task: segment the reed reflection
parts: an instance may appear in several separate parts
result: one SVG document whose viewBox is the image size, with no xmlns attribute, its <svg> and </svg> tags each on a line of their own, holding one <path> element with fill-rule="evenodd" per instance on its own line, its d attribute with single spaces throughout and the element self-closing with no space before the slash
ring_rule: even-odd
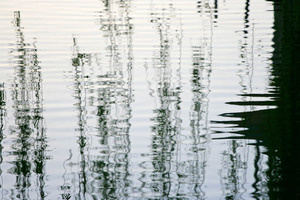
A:
<svg viewBox="0 0 300 200">
<path fill-rule="evenodd" d="M 6 111 L 5 107 L 6 103 L 6 95 L 5 90 L 4 83 L 1 83 L 0 86 L 0 187 L 2 191 L 1 193 L 3 194 L 3 183 L 2 172 L 3 154 L 3 147 L 2 142 L 4 138 L 5 121 Z"/>
<path fill-rule="evenodd" d="M 9 151 L 10 163 L 13 167 L 8 171 L 15 175 L 15 188 L 10 190 L 9 191 L 11 198 L 31 199 L 32 195 L 32 190 L 35 190 L 39 199 L 43 199 L 47 196 L 47 192 L 45 190 L 45 170 L 46 160 L 50 158 L 46 155 L 47 149 L 47 138 L 45 134 L 43 111 L 43 103 L 42 80 L 41 68 L 39 64 L 37 50 L 35 43 L 31 44 L 25 42 L 23 31 L 22 33 L 23 27 L 21 25 L 21 16 L 19 10 L 14 13 L 14 22 L 17 40 L 15 44 L 15 48 L 11 50 L 10 54 L 13 56 L 14 72 L 14 77 L 12 81 L 12 96 L 15 121 L 13 126 L 10 127 L 10 132 L 12 136 L 12 140 L 11 151 Z M 36 180 L 33 179 L 33 173 L 35 174 Z"/>
<path fill-rule="evenodd" d="M 5 85 L 6 84 L 2 83 L 0 85 L 0 132 L 1 130 L 0 134 L 3 138 L 3 131 L 5 127 L 5 123 L 4 119 L 6 111 L 5 112 L 6 98 Z"/>
<path fill-rule="evenodd" d="M 106 45 L 103 52 L 95 53 L 81 52 L 76 38 L 73 39 L 73 55 L 72 59 L 74 87 L 74 96 L 77 100 L 76 105 L 78 112 L 78 130 L 79 134 L 78 141 L 80 152 L 78 180 L 70 180 L 65 182 L 64 191 L 64 195 L 67 199 L 72 197 L 72 187 L 76 192 L 77 197 L 83 199 L 90 197 L 97 199 L 118 199 L 128 196 L 129 176 L 129 162 L 130 142 L 128 133 L 130 128 L 131 109 L 130 104 L 132 100 L 131 82 L 132 80 L 131 70 L 132 66 L 132 26 L 129 15 L 131 1 L 103 1 L 101 5 L 103 9 L 100 12 L 100 29 Z M 78 182 L 80 186 L 74 186 L 69 182 Z M 67 162 L 71 163 L 68 158 Z"/>
<path fill-rule="evenodd" d="M 191 141 L 186 148 L 189 149 L 187 156 L 190 158 L 186 158 L 182 169 L 189 169 L 185 175 L 189 178 L 185 181 L 189 184 L 190 190 L 186 191 L 190 196 L 199 199 L 206 199 L 205 189 L 203 187 L 206 175 L 206 165 L 209 155 L 209 139 L 210 141 L 208 122 L 209 101 L 210 83 L 210 78 L 212 70 L 211 63 L 212 65 L 212 41 L 213 33 L 212 29 L 216 19 L 214 16 L 217 12 L 217 2 L 213 5 L 208 1 L 198 1 L 197 4 L 199 16 L 200 17 L 199 22 L 201 28 L 201 32 L 195 38 L 192 45 L 192 67 L 191 80 L 192 102 L 189 114 L 190 115 Z"/>
<path fill-rule="evenodd" d="M 110 69 L 98 79 L 102 84 L 97 90 L 97 99 L 98 137 L 100 140 L 100 154 L 93 159 L 92 169 L 95 179 L 94 184 L 98 186 L 94 189 L 101 194 L 102 198 L 123 198 L 130 195 L 128 188 L 130 184 L 129 160 L 130 146 L 129 132 L 130 128 L 131 109 L 130 104 L 132 101 L 132 42 L 133 26 L 130 20 L 131 1 L 121 1 L 108 1 L 104 2 L 104 8 L 100 16 L 100 30 L 103 31 L 107 45 L 105 55 L 108 59 L 108 65 L 102 65 L 103 68 Z"/>
<path fill-rule="evenodd" d="M 212 45 L 211 44 L 213 16 L 212 11 L 207 2 L 198 2 L 199 11 L 203 14 L 200 19 L 202 31 L 202 35 L 197 35 L 196 40 L 199 45 L 193 44 L 192 49 L 193 53 L 192 55 L 193 65 L 191 77 L 192 91 L 193 96 L 190 114 L 190 121 L 191 133 L 187 135 L 182 131 L 181 104 L 182 83 L 181 76 L 181 55 L 183 31 L 180 16 L 171 2 L 166 3 L 156 4 L 152 5 L 151 21 L 156 29 L 159 39 L 158 50 L 154 52 L 154 56 L 150 63 L 146 63 L 146 67 L 147 77 L 151 93 L 150 94 L 155 100 L 156 107 L 153 111 L 156 117 L 152 118 L 153 123 L 152 130 L 153 134 L 152 143 L 152 160 L 153 172 L 149 175 L 145 171 L 141 180 L 144 180 L 148 176 L 151 182 L 145 180 L 144 189 L 149 188 L 151 192 L 151 198 L 170 198 L 205 199 L 205 193 L 202 187 L 205 180 L 205 170 L 208 153 L 207 143 L 208 139 L 208 100 L 211 66 Z"/>
<path fill-rule="evenodd" d="M 222 168 L 220 171 L 220 180 L 222 188 L 224 199 L 244 199 L 243 194 L 247 191 L 244 187 L 247 181 L 246 179 L 247 159 L 247 151 L 245 151 L 247 147 L 241 140 L 232 140 L 228 142 L 228 149 L 222 153 Z"/>
<path fill-rule="evenodd" d="M 192 98 L 192 104 L 190 114 L 190 124 L 192 136 L 192 142 L 189 147 L 190 150 L 189 155 L 191 158 L 187 160 L 185 165 L 183 167 L 192 169 L 190 173 L 190 180 L 193 190 L 188 192 L 192 194 L 198 198 L 196 199 L 205 199 L 205 192 L 202 186 L 205 180 L 205 171 L 206 164 L 209 154 L 208 142 L 209 138 L 208 129 L 208 115 L 209 97 L 208 99 L 211 68 L 210 55 L 211 57 L 211 46 L 202 45 L 200 46 L 193 46 L 193 58 L 192 81 L 191 79 L 193 97 Z M 207 35 L 203 35 L 200 39 L 206 40 Z"/>
<path fill-rule="evenodd" d="M 205 181 L 206 171 L 206 165 L 209 154 L 209 149 L 208 142 L 210 139 L 209 135 L 208 120 L 209 100 L 211 68 L 212 60 L 212 35 L 213 37 L 212 27 L 215 22 L 213 15 L 217 12 L 217 5 L 211 5 L 209 1 L 197 1 L 198 12 L 200 15 L 200 20 L 201 32 L 193 43 L 192 48 L 192 72 L 191 76 L 192 104 L 190 112 L 190 124 L 192 137 L 191 144 L 189 144 L 189 158 L 184 166 L 185 168 L 192 169 L 190 173 L 188 181 L 192 189 L 187 192 L 198 199 L 206 199 L 205 192 L 203 185 Z"/>
<path fill-rule="evenodd" d="M 156 197 L 163 198 L 176 196 L 179 188 L 179 184 L 175 177 L 177 177 L 174 168 L 178 152 L 176 138 L 180 132 L 181 127 L 180 110 L 180 95 L 181 91 L 180 74 L 180 63 L 171 64 L 171 50 L 175 47 L 176 39 L 176 29 L 180 35 L 180 27 L 177 20 L 174 27 L 174 23 L 175 15 L 172 3 L 161 6 L 163 8 L 157 9 L 153 3 L 152 6 L 151 21 L 155 27 L 159 37 L 158 51 L 155 52 L 150 66 L 146 64 L 147 73 L 150 90 L 154 92 L 150 93 L 155 99 L 157 107 L 153 111 L 157 117 L 152 118 L 153 124 L 152 129 L 153 133 L 152 144 L 152 166 L 153 168 L 151 174 L 145 174 L 143 175 L 150 178 L 150 183 L 148 179 L 143 185 L 151 191 L 151 197 Z M 179 34 L 177 38 L 181 38 Z"/>
<path fill-rule="evenodd" d="M 173 198 L 178 197 L 183 198 L 199 196 L 198 180 L 199 176 L 197 167 L 202 167 L 195 164 L 194 160 L 186 160 L 184 155 L 186 154 L 185 149 L 180 143 L 182 120 L 180 116 L 181 108 L 181 96 L 182 91 L 181 80 L 181 61 L 182 29 L 181 20 L 174 6 L 171 2 L 156 4 L 152 4 L 151 22 L 153 23 L 159 38 L 159 43 L 157 44 L 158 50 L 154 52 L 153 59 L 145 64 L 146 68 L 147 78 L 151 92 L 150 94 L 155 100 L 156 107 L 153 111 L 155 117 L 151 119 L 153 122 L 152 130 L 153 134 L 152 141 L 152 171 L 149 175 L 147 171 L 144 171 L 141 180 L 146 180 L 143 184 L 143 191 L 150 189 L 149 193 L 144 195 L 150 198 Z"/>
<path fill-rule="evenodd" d="M 77 118 L 78 118 L 76 131 L 78 132 L 78 136 L 77 143 L 79 147 L 79 151 L 78 172 L 69 173 L 67 167 L 68 164 L 71 168 L 75 163 L 70 162 L 73 156 L 71 149 L 70 152 L 70 156 L 64 163 L 65 174 L 63 175 L 64 183 L 61 187 L 63 191 L 62 195 L 62 199 L 69 199 L 73 198 L 80 199 L 86 199 L 90 197 L 87 187 L 88 177 L 90 176 L 89 167 L 89 139 L 87 133 L 87 90 L 86 86 L 87 84 L 85 72 L 85 63 L 91 63 L 91 56 L 88 54 L 80 53 L 76 38 L 74 36 L 73 41 L 73 54 L 72 63 L 74 75 L 72 77 L 74 81 L 74 91 L 73 96 L 76 100 L 75 104 L 77 111 Z"/>
</svg>

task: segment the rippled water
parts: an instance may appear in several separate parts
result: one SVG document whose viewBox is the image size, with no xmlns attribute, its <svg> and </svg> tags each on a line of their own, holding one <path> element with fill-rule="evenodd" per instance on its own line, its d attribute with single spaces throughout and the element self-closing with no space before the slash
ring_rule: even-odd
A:
<svg viewBox="0 0 300 200">
<path fill-rule="evenodd" d="M 0 189 L 1 199 L 280 199 L 289 194 L 293 200 L 299 198 L 299 126 L 299 75 L 297 55 L 299 48 L 299 4 L 296 0 L 292 6 L 282 3 L 263 0 L 210 0 L 198 1 L 166 0 L 162 1 L 150 0 L 80 0 L 38 1 L 1 0 L 0 5 L 0 73 Z"/>
</svg>

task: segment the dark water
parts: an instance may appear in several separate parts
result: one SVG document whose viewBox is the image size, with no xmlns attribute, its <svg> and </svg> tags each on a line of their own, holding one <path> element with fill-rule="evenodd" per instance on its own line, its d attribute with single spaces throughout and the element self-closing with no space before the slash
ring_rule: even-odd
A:
<svg viewBox="0 0 300 200">
<path fill-rule="evenodd" d="M 232 0 L 218 1 L 140 0 L 34 1 L 2 0 L 0 4 L 0 190 L 0 199 L 300 199 L 300 133 L 299 129 L 300 75 L 300 4 L 299 0 L 283 1 L 249 0 L 242 1 Z"/>
</svg>

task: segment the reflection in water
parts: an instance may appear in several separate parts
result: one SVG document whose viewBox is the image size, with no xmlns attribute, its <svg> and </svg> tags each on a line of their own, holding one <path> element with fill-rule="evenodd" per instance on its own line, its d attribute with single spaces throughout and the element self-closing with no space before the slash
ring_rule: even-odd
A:
<svg viewBox="0 0 300 200">
<path fill-rule="evenodd" d="M 247 177 L 248 156 L 249 152 L 248 147 L 248 140 L 240 140 L 240 138 L 236 138 L 231 140 L 227 141 L 228 148 L 222 152 L 222 162 L 221 160 L 222 167 L 220 170 L 220 180 L 222 187 L 222 191 L 225 199 L 243 199 L 243 194 L 247 192 L 244 186 L 247 182 L 246 175 Z M 238 65 L 238 69 L 237 74 L 240 80 L 239 84 L 241 88 L 241 94 L 252 93 L 252 86 L 253 72 L 254 68 L 253 63 L 254 28 L 254 24 L 252 24 L 252 31 L 251 29 L 249 17 L 249 12 L 250 1 L 246 0 L 245 4 L 244 21 L 244 26 L 242 29 L 241 39 L 239 40 L 240 48 L 240 59 L 241 61 Z M 246 101 L 246 96 L 242 96 L 242 101 Z M 250 109 L 253 110 L 255 106 L 250 106 Z M 254 183 L 253 187 L 257 190 L 257 187 Z M 251 31 L 252 35 L 249 35 Z"/>
<path fill-rule="evenodd" d="M 17 37 L 16 46 L 11 52 L 15 66 L 14 78 L 12 84 L 12 93 L 13 107 L 15 111 L 14 115 L 15 119 L 15 125 L 9 128 L 13 137 L 11 149 L 9 152 L 12 167 L 9 171 L 16 176 L 15 189 L 10 190 L 12 198 L 30 199 L 30 195 L 33 185 L 39 199 L 43 199 L 47 196 L 44 190 L 45 182 L 45 164 L 47 159 L 46 152 L 47 143 L 46 138 L 43 118 L 42 79 L 35 43 L 32 45 L 25 42 L 24 35 L 22 31 L 20 11 L 14 12 L 14 24 Z M 33 183 L 32 172 L 36 175 L 36 179 Z"/>
<path fill-rule="evenodd" d="M 192 144 L 190 144 L 190 155 L 192 158 L 186 163 L 188 163 L 185 167 L 193 169 L 191 178 L 188 182 L 193 183 L 193 188 L 194 196 L 198 199 L 205 199 L 205 190 L 202 188 L 205 180 L 205 169 L 208 158 L 208 143 L 209 139 L 208 128 L 208 116 L 209 100 L 208 96 L 210 91 L 210 83 L 212 56 L 212 38 L 213 34 L 212 29 L 213 23 L 213 10 L 217 11 L 216 7 L 211 6 L 209 1 L 198 1 L 198 12 L 200 15 L 201 32 L 202 34 L 197 38 L 199 45 L 192 45 L 192 71 L 191 88 L 193 96 L 192 97 L 192 104 L 190 114 L 190 122 L 192 137 Z"/>
<path fill-rule="evenodd" d="M 206 25 L 212 25 L 211 15 L 204 14 L 201 19 L 203 27 L 203 34 L 200 38 L 200 46 L 193 46 L 193 62 L 192 81 L 193 103 L 190 114 L 190 124 L 192 132 L 189 140 L 190 144 L 185 144 L 180 140 L 185 137 L 182 132 L 181 105 L 182 82 L 181 77 L 181 53 L 183 32 L 182 28 L 181 19 L 172 3 L 166 4 L 152 4 L 151 21 L 154 25 L 159 36 L 159 41 L 158 50 L 154 52 L 154 57 L 151 61 L 152 65 L 146 64 L 147 77 L 151 93 L 149 94 L 155 98 L 156 109 L 153 110 L 155 117 L 151 119 L 153 123 L 152 129 L 153 133 L 152 144 L 152 172 L 149 176 L 147 171 L 143 172 L 141 180 L 145 180 L 143 189 L 149 188 L 151 192 L 151 197 L 168 198 L 176 197 L 181 198 L 195 198 L 200 199 L 205 198 L 205 194 L 202 188 L 205 176 L 205 165 L 207 158 L 207 149 L 206 145 L 208 137 L 207 132 L 207 117 L 209 84 L 211 48 L 211 26 L 207 29 Z M 147 177 L 151 178 L 151 182 L 147 181 Z"/>
<path fill-rule="evenodd" d="M 270 169 L 266 172 L 270 181 L 268 184 L 270 190 L 268 194 L 272 198 L 279 196 L 283 198 L 289 197 L 291 199 L 300 199 L 300 158 L 299 156 L 300 148 L 299 144 L 300 138 L 299 132 L 300 128 L 300 84 L 299 80 L 300 74 L 299 63 L 300 41 L 300 28 L 299 24 L 300 18 L 300 2 L 296 0 L 289 2 L 284 1 L 278 5 L 281 6 L 281 10 L 276 10 L 277 6 L 274 2 L 275 22 L 274 26 L 275 30 L 274 39 L 275 43 L 274 47 L 273 64 L 273 75 L 272 84 L 279 90 L 278 99 L 278 107 L 271 116 L 266 114 L 272 123 L 272 127 L 266 135 L 269 141 L 268 150 Z M 275 53 L 278 51 L 279 55 Z M 280 60 L 278 63 L 278 56 Z"/>
<path fill-rule="evenodd" d="M 180 112 L 180 94 L 181 90 L 180 77 L 180 64 L 173 64 L 178 66 L 172 68 L 172 64 L 170 58 L 171 54 L 170 50 L 173 46 L 175 42 L 173 33 L 180 30 L 178 25 L 176 30 L 171 30 L 175 17 L 170 17 L 176 13 L 173 13 L 173 5 L 170 4 L 160 10 L 151 9 L 156 11 L 155 13 L 151 13 L 151 22 L 154 24 L 159 35 L 159 51 L 154 53 L 154 57 L 152 61 L 153 65 L 146 68 L 147 70 L 148 77 L 152 75 L 151 80 L 149 80 L 150 87 L 153 92 L 151 95 L 155 97 L 157 108 L 153 111 L 157 117 L 152 118 L 153 123 L 152 130 L 154 133 L 152 140 L 152 161 L 153 171 L 151 175 L 151 182 L 149 186 L 153 197 L 167 197 L 176 196 L 180 189 L 180 183 L 175 178 L 173 167 L 174 157 L 177 157 L 179 152 L 176 152 L 176 142 L 176 137 L 180 132 L 181 127 Z"/>
<path fill-rule="evenodd" d="M 252 194 L 255 199 L 267 198 L 272 199 L 299 199 L 300 195 L 299 191 L 300 175 L 299 171 L 300 167 L 299 150 L 299 111 L 298 113 L 300 100 L 299 89 L 299 60 L 295 52 L 299 52 L 300 41 L 299 36 L 300 30 L 298 21 L 300 18 L 300 5 L 298 1 L 292 1 L 293 6 L 288 2 L 278 2 L 274 3 L 275 20 L 274 49 L 272 61 L 273 61 L 272 76 L 270 79 L 270 91 L 266 94 L 259 94 L 251 93 L 251 89 L 240 95 L 251 99 L 238 102 L 228 102 L 229 104 L 253 108 L 254 106 L 277 107 L 270 109 L 253 110 L 237 113 L 225 113 L 221 116 L 241 119 L 239 120 L 216 122 L 217 123 L 230 124 L 237 129 L 232 133 L 239 134 L 224 138 L 232 141 L 240 141 L 243 139 L 255 141 L 256 156 L 254 160 L 254 166 L 255 170 L 253 174 L 255 181 L 252 185 L 254 191 Z M 268 158 L 267 164 L 269 169 L 263 170 L 261 166 L 261 158 L 262 154 L 266 154 Z M 269 100 L 263 101 L 251 100 L 258 98 L 269 98 Z M 233 178 L 234 183 L 238 182 L 239 177 L 229 176 Z M 261 176 L 266 176 L 267 183 Z M 262 153 L 262 147 L 267 148 Z M 239 167 L 233 166 L 234 171 Z M 232 182 L 231 187 L 235 185 Z"/>
<path fill-rule="evenodd" d="M 10 11 L 13 3 L 1 2 L 0 11 L 1 30 L 0 53 L 0 76 L 10 81 L 0 80 L 0 188 L 3 199 L 70 199 L 300 199 L 299 114 L 299 60 L 300 12 L 298 0 L 268 2 L 257 0 L 233 1 L 204 0 L 187 3 L 179 0 L 110 0 L 88 1 L 81 4 L 79 0 L 61 2 L 53 1 L 48 5 L 55 5 L 46 12 L 40 6 L 45 4 L 35 4 L 35 12 L 29 13 L 31 0 L 20 6 L 27 30 L 23 28 L 20 11 L 14 12 L 14 25 L 16 37 L 10 35 L 9 25 L 3 25 L 6 19 L 2 7 Z M 63 90 L 69 85 L 66 96 L 72 98 L 73 104 L 64 99 L 51 98 L 48 89 L 56 86 L 52 78 L 57 80 L 63 69 L 70 81 L 61 81 Z M 60 145 L 50 147 L 63 150 L 61 155 L 57 155 L 49 162 L 44 115 L 55 125 L 51 128 L 51 144 Z M 150 98 L 155 106 L 143 105 L 146 93 L 142 84 L 148 84 Z M 47 81 L 42 79 L 41 59 L 52 67 L 45 68 Z M 66 128 L 74 133 L 57 136 L 57 129 Z M 38 34 L 38 41 L 29 42 L 28 34 Z M 146 80 L 139 76 L 132 82 L 132 70 L 138 76 L 146 72 Z M 9 64 L 1 59 L 9 47 Z M 51 176 L 46 176 L 46 163 L 50 169 L 54 165 Z M 63 121 L 56 119 L 62 108 L 64 112 Z M 71 22 L 76 22 L 76 28 L 62 27 Z M 55 181 L 58 176 L 63 179 L 58 189 Z M 57 33 L 48 31 L 50 26 L 57 27 Z M 43 100 L 43 93 L 47 93 L 48 105 Z M 68 46 L 72 46 L 72 55 L 68 56 Z M 137 101 L 132 104 L 134 88 Z M 70 141 L 69 148 L 65 147 L 63 141 Z M 139 68 L 142 62 L 146 68 Z M 17 41 L 8 44 L 7 40 Z M 211 140 L 212 132 L 216 138 Z M 96 17 L 98 21 L 90 23 Z M 44 111 L 44 105 L 50 106 Z M 131 128 L 131 122 L 137 123 Z M 142 37 L 155 36 L 149 39 Z M 216 118 L 220 121 L 209 121 Z"/>
<path fill-rule="evenodd" d="M 88 159 L 89 159 L 88 150 L 89 143 L 88 138 L 86 134 L 87 129 L 86 125 L 87 121 L 86 113 L 87 115 L 86 94 L 86 86 L 84 66 L 86 60 L 89 64 L 91 61 L 91 57 L 89 54 L 79 53 L 79 49 L 76 38 L 73 38 L 73 52 L 72 65 L 74 68 L 74 76 L 73 74 L 74 82 L 74 93 L 73 95 L 76 100 L 75 107 L 76 105 L 78 119 L 76 131 L 79 133 L 78 137 L 77 142 L 79 146 L 79 160 L 78 167 L 79 169 L 78 174 L 74 174 L 74 177 L 71 178 L 71 183 L 67 181 L 66 172 L 66 164 L 71 160 L 72 156 L 72 152 L 70 149 L 70 156 L 64 163 L 65 174 L 64 175 L 64 183 L 61 187 L 62 191 L 63 189 L 62 199 L 70 199 L 75 197 L 77 199 L 87 199 L 87 181 L 89 173 L 88 170 L 89 166 Z M 70 189 L 76 190 L 75 194 L 71 193 Z M 72 163 L 69 164 L 72 166 Z"/>
<path fill-rule="evenodd" d="M 193 192 L 189 191 L 194 196 L 198 199 L 204 199 L 206 198 L 203 186 L 205 180 L 206 166 L 209 152 L 208 143 L 209 139 L 208 128 L 208 118 L 209 100 L 208 96 L 210 91 L 210 82 L 212 58 L 212 38 L 213 34 L 212 27 L 214 22 L 213 19 L 213 11 L 217 13 L 217 1 L 213 7 L 209 1 L 198 1 L 198 12 L 200 16 L 201 34 L 197 38 L 199 45 L 192 45 L 192 65 L 191 88 L 193 96 L 192 97 L 192 104 L 190 114 L 190 122 L 192 137 L 192 142 L 190 145 L 190 150 L 189 154 L 192 159 L 190 159 L 185 167 L 192 169 L 192 173 L 191 179 L 186 182 L 192 183 Z"/>
<path fill-rule="evenodd" d="M 129 15 L 130 1 L 116 1 L 112 2 L 106 1 L 103 4 L 103 10 L 100 11 L 100 29 L 103 33 L 106 45 L 104 52 L 98 53 L 81 53 L 76 38 L 73 39 L 73 52 L 72 65 L 74 68 L 74 96 L 77 100 L 76 105 L 78 112 L 78 129 L 79 135 L 78 140 L 80 156 L 79 165 L 80 170 L 77 175 L 73 176 L 77 180 L 67 180 L 62 188 L 64 191 L 63 198 L 68 199 L 75 195 L 79 199 L 85 199 L 91 196 L 95 199 L 117 199 L 128 196 L 128 192 L 126 188 L 129 186 L 129 160 L 130 144 L 129 135 L 131 111 L 130 104 L 132 100 L 131 82 L 132 54 L 132 26 Z M 95 114 L 97 119 L 96 125 L 86 117 L 90 113 Z M 80 186 L 72 186 L 72 183 L 78 183 Z M 72 190 L 77 192 L 72 195 Z M 96 130 L 96 136 L 92 131 Z M 65 161 L 69 162 L 71 157 Z"/>
<path fill-rule="evenodd" d="M 130 104 L 132 101 L 132 74 L 132 26 L 129 16 L 131 1 L 119 1 L 109 2 L 107 1 L 104 6 L 104 14 L 100 16 L 100 20 L 101 30 L 106 38 L 107 44 L 107 51 L 105 56 L 109 57 L 108 66 L 103 65 L 101 67 L 109 69 L 106 73 L 99 77 L 98 81 L 103 84 L 97 90 L 97 103 L 94 104 L 97 106 L 98 126 L 98 137 L 100 140 L 100 148 L 101 154 L 94 157 L 92 163 L 93 176 L 95 179 L 93 185 L 97 185 L 94 192 L 100 193 L 102 198 L 119 198 L 128 196 L 129 176 L 129 158 L 130 146 L 129 133 L 130 125 L 129 120 L 131 117 L 131 109 Z"/>
<path fill-rule="evenodd" d="M 2 142 L 4 137 L 5 121 L 6 111 L 5 107 L 6 101 L 6 97 L 4 83 L 1 83 L 0 86 L 0 183 L 1 193 L 2 194 L 3 194 L 3 190 L 2 167 L 1 168 L 3 161 L 3 147 Z M 4 197 L 1 195 L 2 196 L 1 198 L 3 198 Z"/>
<path fill-rule="evenodd" d="M 237 140 L 231 140 L 228 144 L 228 150 L 225 150 L 222 155 L 222 168 L 220 171 L 222 190 L 223 191 L 224 199 L 243 199 L 242 195 L 245 190 L 243 187 L 246 182 L 247 156 L 245 152 L 245 145 L 243 141 Z"/>
</svg>

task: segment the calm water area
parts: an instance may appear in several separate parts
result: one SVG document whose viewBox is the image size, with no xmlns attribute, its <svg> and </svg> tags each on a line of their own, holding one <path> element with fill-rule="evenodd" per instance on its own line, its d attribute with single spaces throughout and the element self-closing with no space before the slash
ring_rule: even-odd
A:
<svg viewBox="0 0 300 200">
<path fill-rule="evenodd" d="M 53 0 L 0 0 L 0 199 L 175 199 L 239 200 L 244 199 L 300 199 L 300 116 L 300 69 L 300 1 L 241 0 Z"/>
</svg>

